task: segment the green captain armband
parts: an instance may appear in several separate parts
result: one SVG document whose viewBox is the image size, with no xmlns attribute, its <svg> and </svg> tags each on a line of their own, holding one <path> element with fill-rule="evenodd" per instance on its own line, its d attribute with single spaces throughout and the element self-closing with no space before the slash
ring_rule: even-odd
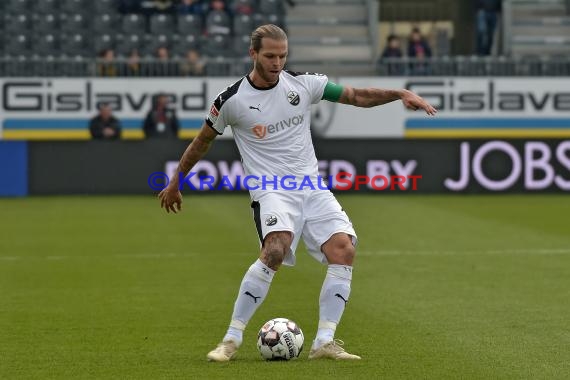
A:
<svg viewBox="0 0 570 380">
<path fill-rule="evenodd" d="M 344 87 L 340 85 L 336 84 L 332 82 L 327 82 L 323 94 L 322 99 L 333 102 L 338 102 L 342 93 L 344 89 Z"/>
</svg>

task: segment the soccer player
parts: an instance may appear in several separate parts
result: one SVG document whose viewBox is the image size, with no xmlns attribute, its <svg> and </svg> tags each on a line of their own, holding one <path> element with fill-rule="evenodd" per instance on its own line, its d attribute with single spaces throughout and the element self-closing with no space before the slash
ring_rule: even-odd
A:
<svg viewBox="0 0 570 380">
<path fill-rule="evenodd" d="M 266 298 L 271 283 L 276 272 L 282 264 L 291 266 L 295 264 L 295 250 L 302 237 L 312 257 L 329 267 L 321 290 L 318 330 L 309 354 L 309 359 L 330 358 L 340 360 L 361 359 L 343 350 L 342 341 L 334 339 L 334 334 L 349 298 L 357 237 L 350 220 L 331 192 L 318 186 L 318 166 L 310 134 L 310 105 L 324 100 L 362 107 L 373 107 L 400 99 L 407 108 L 414 110 L 421 109 L 431 116 L 437 111 L 422 98 L 407 90 L 390 90 L 371 88 L 355 88 L 333 84 L 324 75 L 291 72 L 284 69 L 288 51 L 288 41 L 285 32 L 275 25 L 262 25 L 252 33 L 249 53 L 254 62 L 252 71 L 222 92 L 215 99 L 199 134 L 183 153 L 177 171 L 186 176 L 192 168 L 207 152 L 216 136 L 222 133 L 227 126 L 231 126 L 236 144 L 240 152 L 246 174 L 260 179 L 256 184 L 248 181 L 254 218 L 261 247 L 260 257 L 250 266 L 241 283 L 228 329 L 220 344 L 206 356 L 209 360 L 221 362 L 233 359 L 242 341 L 243 332 L 254 313 Z M 162 208 L 175 213 L 181 210 L 182 197 L 179 188 L 179 176 L 175 175 L 159 196 Z M 292 176 L 301 181 L 306 177 L 313 181 L 315 190 L 308 188 L 286 191 L 277 187 L 271 179 Z"/>
</svg>

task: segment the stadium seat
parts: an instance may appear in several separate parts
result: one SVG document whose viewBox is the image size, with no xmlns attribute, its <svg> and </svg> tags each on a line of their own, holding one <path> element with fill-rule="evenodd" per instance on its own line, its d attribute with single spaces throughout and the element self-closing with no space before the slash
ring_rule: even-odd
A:
<svg viewBox="0 0 570 380">
<path fill-rule="evenodd" d="M 264 14 L 263 17 L 263 24 L 273 24 L 283 28 L 285 24 L 283 16 L 279 14 L 274 13 L 272 14 Z"/>
<path fill-rule="evenodd" d="M 258 10 L 263 14 L 284 14 L 283 4 L 282 0 L 263 0 L 259 2 L 259 5 Z"/>
<path fill-rule="evenodd" d="M 134 34 L 132 35 L 128 35 L 124 37 L 117 41 L 116 48 L 118 54 L 124 56 L 128 56 L 134 49 L 140 50 L 142 43 L 142 38 L 138 35 Z"/>
<path fill-rule="evenodd" d="M 96 54 L 98 55 L 102 52 L 108 49 L 114 49 L 115 47 L 115 39 L 113 34 L 97 34 L 94 38 L 94 49 Z"/>
<path fill-rule="evenodd" d="M 116 0 L 97 0 L 93 2 L 94 9 L 94 13 L 96 14 L 109 13 L 114 13 L 118 12 L 118 6 Z"/>
<path fill-rule="evenodd" d="M 59 25 L 58 21 L 59 21 L 58 17 L 54 14 L 36 14 L 32 16 L 32 21 L 34 34 L 38 36 L 51 34 L 55 34 L 59 32 Z"/>
<path fill-rule="evenodd" d="M 235 15 L 233 21 L 233 34 L 236 35 L 250 34 L 253 29 L 253 20 L 251 16 L 247 15 Z"/>
<path fill-rule="evenodd" d="M 62 55 L 70 57 L 83 56 L 93 56 L 91 49 L 89 49 L 89 42 L 84 35 L 78 34 L 68 35 L 70 34 L 61 34 L 61 42 L 60 46 Z"/>
<path fill-rule="evenodd" d="M 68 34 L 76 34 L 85 32 L 88 22 L 87 18 L 81 14 L 75 13 L 77 14 L 60 14 L 60 30 Z"/>
<path fill-rule="evenodd" d="M 225 12 L 221 11 L 211 11 L 207 16 L 206 20 L 207 30 L 208 34 L 212 35 L 216 34 L 224 34 L 229 35 L 231 32 L 231 27 L 229 15 Z"/>
<path fill-rule="evenodd" d="M 202 35 L 203 30 L 202 21 L 201 17 L 196 15 L 181 15 L 178 17 L 177 28 L 179 35 L 189 35 L 198 36 Z"/>
<path fill-rule="evenodd" d="M 264 25 L 265 20 L 264 15 L 259 13 L 255 13 L 252 17 L 253 25 L 253 29 L 254 29 L 262 25 Z"/>
<path fill-rule="evenodd" d="M 239 35 L 234 37 L 234 40 L 232 45 L 233 49 L 233 52 L 236 57 L 247 57 L 249 53 L 250 41 L 251 39 L 249 34 L 245 34 L 243 35 Z"/>
<path fill-rule="evenodd" d="M 135 14 L 131 14 L 124 17 L 122 21 L 122 29 L 123 33 L 128 34 L 144 34 L 146 31 L 146 21 L 145 17 L 140 15 Z"/>
<path fill-rule="evenodd" d="M 93 3 L 88 0 L 60 0 L 60 10 L 63 12 L 73 14 L 80 14 L 89 15 L 91 10 L 89 6 Z"/>
<path fill-rule="evenodd" d="M 30 52 L 30 38 L 25 34 L 12 35 L 14 36 L 11 38 L 5 39 L 4 44 L 4 53 L 9 56 L 28 56 Z"/>
<path fill-rule="evenodd" d="M 6 35 L 11 34 L 25 34 L 29 31 L 30 20 L 29 16 L 22 14 L 15 16 L 10 15 L 5 13 L 4 18 L 4 30 Z"/>
<path fill-rule="evenodd" d="M 36 3 L 31 11 L 43 14 L 54 14 L 58 13 L 58 9 L 59 1 L 55 0 L 41 0 Z"/>
<path fill-rule="evenodd" d="M 3 0 L 1 1 L 5 3 L 4 6 L 4 12 L 7 14 L 25 14 L 30 10 L 31 6 L 30 7 L 31 1 L 29 0 Z"/>
<path fill-rule="evenodd" d="M 159 35 L 150 35 L 149 42 L 144 44 L 143 52 L 145 55 L 154 56 L 156 55 L 156 51 L 161 47 L 165 47 L 170 50 L 170 40 L 168 35 L 163 34 Z"/>
<path fill-rule="evenodd" d="M 150 32 L 153 34 L 170 34 L 174 32 L 174 21 L 172 17 L 168 15 L 162 14 L 152 15 L 150 18 Z"/>
<path fill-rule="evenodd" d="M 43 34 L 35 37 L 32 42 L 32 49 L 33 55 L 36 55 L 44 57 L 47 56 L 57 56 L 59 46 L 58 45 L 58 41 L 56 35 L 52 34 Z"/>
<path fill-rule="evenodd" d="M 212 35 L 208 36 L 207 41 L 205 45 L 203 53 L 211 57 L 225 57 L 232 56 L 233 53 L 229 45 L 230 37 L 225 35 L 221 35 Z"/>
<path fill-rule="evenodd" d="M 117 32 L 119 19 L 118 15 L 110 13 L 103 13 L 101 14 L 96 14 L 93 20 L 93 30 L 96 34 L 103 33 L 113 33 Z"/>
<path fill-rule="evenodd" d="M 190 35 L 181 36 L 177 42 L 172 44 L 172 55 L 179 57 L 184 57 L 189 50 L 199 50 L 200 47 L 199 40 L 196 36 L 189 34 Z"/>
</svg>

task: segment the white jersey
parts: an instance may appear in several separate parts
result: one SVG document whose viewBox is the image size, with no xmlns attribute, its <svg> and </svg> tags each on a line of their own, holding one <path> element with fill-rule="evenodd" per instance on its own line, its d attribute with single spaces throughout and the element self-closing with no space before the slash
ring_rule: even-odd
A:
<svg viewBox="0 0 570 380">
<path fill-rule="evenodd" d="M 318 164 L 315 154 L 310 132 L 311 105 L 321 100 L 328 79 L 325 75 L 282 71 L 276 84 L 269 88 L 256 88 L 247 75 L 218 95 L 206 118 L 206 123 L 221 135 L 227 126 L 231 127 L 238 148 L 240 152 L 245 173 L 260 178 L 281 178 L 288 176 L 317 178 L 318 174 Z"/>
</svg>

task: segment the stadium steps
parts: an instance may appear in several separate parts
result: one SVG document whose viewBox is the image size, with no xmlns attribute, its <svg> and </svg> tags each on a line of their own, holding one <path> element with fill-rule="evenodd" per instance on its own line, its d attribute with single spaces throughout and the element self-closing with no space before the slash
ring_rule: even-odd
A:
<svg viewBox="0 0 570 380">
<path fill-rule="evenodd" d="M 505 10 L 507 23 L 505 27 L 505 45 L 507 52 L 514 56 L 536 55 L 540 56 L 547 55 L 570 55 L 570 18 L 567 14 L 567 5 L 564 0 L 513 0 Z"/>
<path fill-rule="evenodd" d="M 344 62 L 355 62 L 354 70 L 366 67 L 370 70 L 371 63 L 374 59 L 369 27 L 368 2 L 364 0 L 297 0 L 295 7 L 289 9 L 287 16 L 287 22 L 291 53 L 290 57 L 292 66 L 297 66 L 303 71 L 316 71 L 323 72 L 327 66 L 327 61 Z M 335 66 L 334 74 L 338 74 L 338 66 Z"/>
</svg>

